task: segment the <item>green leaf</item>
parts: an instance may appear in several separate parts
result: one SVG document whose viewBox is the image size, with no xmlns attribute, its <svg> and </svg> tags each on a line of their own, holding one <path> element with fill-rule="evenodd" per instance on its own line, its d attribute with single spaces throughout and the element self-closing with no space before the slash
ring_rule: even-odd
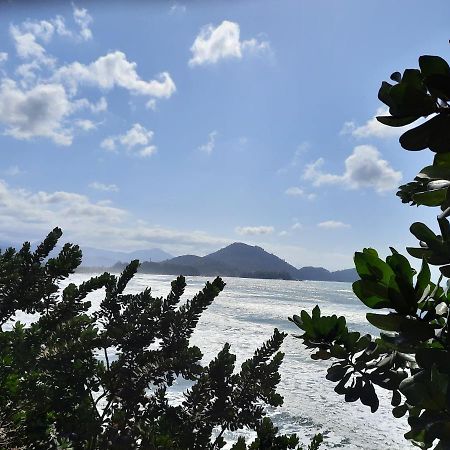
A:
<svg viewBox="0 0 450 450">
<path fill-rule="evenodd" d="M 394 390 L 392 396 L 391 405 L 395 407 L 395 406 L 399 406 L 401 402 L 401 395 L 399 391 L 398 390 Z"/>
<path fill-rule="evenodd" d="M 400 314 L 391 313 L 386 315 L 379 314 L 367 313 L 366 317 L 369 322 L 370 323 L 381 330 L 397 332 L 402 334 L 409 340 L 413 339 L 415 341 L 425 341 L 434 337 L 435 336 L 433 327 L 426 322 L 416 319 L 410 318 Z"/>
<path fill-rule="evenodd" d="M 354 256 L 354 261 L 356 269 L 361 278 L 379 281 L 388 286 L 390 280 L 394 275 L 392 268 L 385 262 L 379 258 L 377 253 L 372 249 L 364 249 L 363 252 L 356 252 Z"/>
<path fill-rule="evenodd" d="M 443 276 L 447 277 L 445 278 L 450 278 L 450 265 L 446 265 L 439 268 L 439 269 Z"/>
<path fill-rule="evenodd" d="M 395 273 L 396 277 L 402 278 L 406 283 L 412 287 L 413 281 L 414 272 L 409 263 L 408 259 L 399 253 L 394 249 L 390 247 L 392 255 L 387 257 L 386 261 Z"/>
<path fill-rule="evenodd" d="M 397 72 L 392 73 L 390 77 L 391 80 L 398 82 L 400 82 L 402 77 L 400 72 L 396 71 Z"/>
<path fill-rule="evenodd" d="M 420 241 L 424 241 L 428 244 L 432 243 L 441 244 L 437 237 L 435 233 L 431 230 L 424 224 L 420 222 L 415 222 L 410 226 L 410 230 L 413 235 Z"/>
<path fill-rule="evenodd" d="M 423 259 L 422 262 L 421 268 L 417 276 L 417 279 L 415 288 L 416 298 L 419 299 L 421 298 L 425 290 L 429 285 L 431 280 L 431 274 L 429 266 L 426 261 L 427 260 Z"/>
<path fill-rule="evenodd" d="M 436 255 L 433 250 L 426 248 L 419 248 L 407 247 L 407 252 L 412 256 L 419 259 L 425 259 L 429 264 L 436 265 L 441 265 L 446 264 L 450 262 L 449 257 L 442 255 Z"/>
<path fill-rule="evenodd" d="M 438 56 L 427 55 L 423 55 L 419 57 L 419 66 L 421 71 L 424 76 L 428 76 L 436 74 L 450 75 L 450 68 L 447 62 L 442 58 Z"/>
<path fill-rule="evenodd" d="M 433 162 L 433 167 L 446 170 L 447 172 L 446 171 L 447 175 L 450 168 L 450 153 L 440 153 L 435 155 Z M 446 178 L 444 177 L 439 177 L 442 178 Z"/>
<path fill-rule="evenodd" d="M 425 82 L 431 94 L 441 99 L 446 102 L 450 100 L 450 76 L 441 74 L 434 74 L 426 77 Z"/>
<path fill-rule="evenodd" d="M 346 375 L 347 371 L 351 366 L 350 365 L 334 364 L 327 371 L 327 373 L 326 378 L 331 381 L 336 382 L 340 380 Z"/>
<path fill-rule="evenodd" d="M 403 117 L 389 116 L 377 116 L 376 119 L 381 123 L 388 126 L 395 127 L 402 127 L 414 122 L 416 120 L 421 116 L 407 116 Z"/>
<path fill-rule="evenodd" d="M 393 104 L 390 95 L 390 90 L 393 86 L 393 85 L 387 82 L 383 81 L 378 93 L 378 96 L 379 100 L 386 104 L 387 106 L 391 106 Z"/>
<path fill-rule="evenodd" d="M 444 372 L 450 374 L 450 362 L 449 355 L 448 351 L 440 349 L 434 348 L 419 348 L 416 352 L 416 361 L 418 365 L 422 368 L 427 369 L 431 369 L 433 365 L 437 365 L 438 368 Z"/>
<path fill-rule="evenodd" d="M 391 302 L 389 298 L 388 289 L 387 287 L 375 281 L 367 280 L 359 280 L 353 283 L 352 287 L 355 294 L 364 304 L 370 308 L 375 309 L 388 308 L 392 307 Z"/>
<path fill-rule="evenodd" d="M 428 147 L 432 152 L 441 153 L 450 152 L 450 146 L 449 142 L 450 132 L 450 119 L 447 115 L 439 114 L 422 124 L 404 133 L 400 138 L 400 143 L 404 149 L 414 151 L 422 150 Z"/>
<path fill-rule="evenodd" d="M 372 383 L 366 382 L 360 392 L 360 399 L 362 403 L 363 404 L 370 407 L 372 413 L 376 412 L 379 406 L 379 401 L 373 385 Z"/>
<path fill-rule="evenodd" d="M 448 185 L 445 188 L 415 193 L 412 197 L 414 202 L 420 205 L 428 206 L 433 207 L 442 205 L 446 199 L 448 189 Z"/>
<path fill-rule="evenodd" d="M 392 412 L 395 418 L 400 418 L 404 416 L 408 410 L 408 408 L 406 404 L 402 404 L 404 405 L 400 405 L 393 408 Z"/>
<path fill-rule="evenodd" d="M 394 313 L 390 313 L 386 315 L 380 314 L 371 313 L 367 313 L 366 318 L 368 322 L 375 326 L 375 327 L 385 331 L 400 331 L 401 327 L 405 321 L 405 317 L 399 314 Z"/>
<path fill-rule="evenodd" d="M 433 165 L 423 168 L 415 178 L 426 179 L 426 181 L 437 180 L 450 180 L 450 164 L 445 163 L 437 164 L 436 160 L 438 156 L 444 156 L 448 153 L 440 153 L 435 156 Z"/>
<path fill-rule="evenodd" d="M 404 76 L 402 82 L 392 87 L 389 92 L 392 103 L 390 110 L 391 115 L 403 117 L 406 116 L 426 116 L 434 112 L 436 108 L 433 100 L 421 87 L 421 81 L 415 78 L 411 81 L 406 81 Z"/>
</svg>

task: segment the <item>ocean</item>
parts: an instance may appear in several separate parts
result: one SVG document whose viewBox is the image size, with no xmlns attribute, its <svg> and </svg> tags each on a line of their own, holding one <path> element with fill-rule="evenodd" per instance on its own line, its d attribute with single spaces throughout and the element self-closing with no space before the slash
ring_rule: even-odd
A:
<svg viewBox="0 0 450 450">
<path fill-rule="evenodd" d="M 343 397 L 336 394 L 333 389 L 335 384 L 325 379 L 326 371 L 331 361 L 315 361 L 310 358 L 310 353 L 294 335 L 302 332 L 287 319 L 303 309 L 310 311 L 317 303 L 324 314 L 345 315 L 350 329 L 364 333 L 371 333 L 375 331 L 365 320 L 366 307 L 354 296 L 349 283 L 247 279 L 239 278 L 224 278 L 226 288 L 202 316 L 191 341 L 202 349 L 205 364 L 214 357 L 227 341 L 231 346 L 231 350 L 237 357 L 237 368 L 246 359 L 252 356 L 255 349 L 270 337 L 275 327 L 288 333 L 282 348 L 285 356 L 281 369 L 281 381 L 277 391 L 284 396 L 284 404 L 278 408 L 270 408 L 269 415 L 282 432 L 298 434 L 301 442 L 306 445 L 313 435 L 319 432 L 324 435 L 323 449 L 343 448 L 350 450 L 362 449 L 366 450 L 405 449 L 415 448 L 404 439 L 403 434 L 409 429 L 405 420 L 392 417 L 389 394 L 379 390 L 380 406 L 377 412 L 372 414 L 369 408 L 359 403 L 346 403 Z M 167 295 L 174 276 L 139 274 L 129 283 L 128 292 L 138 292 L 147 287 L 151 287 L 154 296 Z M 203 287 L 207 277 L 188 277 L 185 298 L 190 298 Z M 182 394 L 191 384 L 179 380 L 170 391 L 171 401 L 180 402 L 183 398 Z M 239 434 L 251 438 L 252 434 L 246 430 L 238 434 L 230 433 L 225 436 L 231 444 Z M 88 274 L 75 274 L 69 280 L 78 284 L 88 278 Z M 102 299 L 99 292 L 92 295 L 93 308 Z"/>
</svg>

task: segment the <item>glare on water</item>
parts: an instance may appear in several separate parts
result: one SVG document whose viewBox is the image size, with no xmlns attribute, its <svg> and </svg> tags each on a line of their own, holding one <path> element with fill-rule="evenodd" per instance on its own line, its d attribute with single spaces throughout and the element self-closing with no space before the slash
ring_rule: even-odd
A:
<svg viewBox="0 0 450 450">
<path fill-rule="evenodd" d="M 278 391 L 285 397 L 283 406 L 269 411 L 270 416 L 282 432 L 297 433 L 304 444 L 308 443 L 314 434 L 321 432 L 325 438 L 323 449 L 343 448 L 351 450 L 361 449 L 368 450 L 401 449 L 413 448 L 402 437 L 408 428 L 405 420 L 394 419 L 391 412 L 390 399 L 388 394 L 380 391 L 380 409 L 373 415 L 368 408 L 357 402 L 349 404 L 333 391 L 334 383 L 324 379 L 329 362 L 311 360 L 310 354 L 293 335 L 301 331 L 286 319 L 303 309 L 311 310 L 317 303 L 324 314 L 344 315 L 351 329 L 365 333 L 373 331 L 365 322 L 366 309 L 354 296 L 349 283 L 311 282 L 225 278 L 226 288 L 203 315 L 192 338 L 192 344 L 199 346 L 203 353 L 205 363 L 212 359 L 226 342 L 230 343 L 232 352 L 237 355 L 237 366 L 252 355 L 254 350 L 270 337 L 274 327 L 289 333 L 282 347 L 285 356 L 281 369 L 281 380 Z M 174 276 L 139 274 L 129 283 L 128 292 L 138 292 L 150 285 L 155 296 L 167 295 Z M 201 289 L 208 277 L 188 277 L 185 298 L 190 298 Z M 171 390 L 172 401 L 182 401 L 182 392 L 190 386 L 180 379 Z M 78 284 L 90 276 L 85 274 L 76 274 L 69 280 Z M 91 299 L 94 309 L 102 297 L 102 292 L 92 293 Z M 237 435 L 229 434 L 226 439 L 235 440 Z"/>
</svg>

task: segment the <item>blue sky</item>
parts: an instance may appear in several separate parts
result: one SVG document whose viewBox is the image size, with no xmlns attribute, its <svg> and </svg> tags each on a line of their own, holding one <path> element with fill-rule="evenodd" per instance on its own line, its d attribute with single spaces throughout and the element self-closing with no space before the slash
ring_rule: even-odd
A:
<svg viewBox="0 0 450 450">
<path fill-rule="evenodd" d="M 406 207 L 395 196 L 395 188 L 431 161 L 431 153 L 408 153 L 398 146 L 398 131 L 381 126 L 373 118 L 382 105 L 377 99 L 378 85 L 394 71 L 416 66 L 419 54 L 448 55 L 449 1 L 435 1 L 432 8 L 419 1 L 244 1 L 236 2 L 93 2 L 59 3 L 12 2 L 0 5 L 0 241 L 40 240 L 53 226 L 62 226 L 66 240 L 105 249 L 130 250 L 159 247 L 174 254 L 205 254 L 237 240 L 259 245 L 298 266 L 319 265 L 332 269 L 350 267 L 353 252 L 369 245 L 386 254 L 389 244 L 400 250 L 414 242 L 408 230 L 411 221 L 422 220 L 433 225 L 434 211 Z"/>
</svg>

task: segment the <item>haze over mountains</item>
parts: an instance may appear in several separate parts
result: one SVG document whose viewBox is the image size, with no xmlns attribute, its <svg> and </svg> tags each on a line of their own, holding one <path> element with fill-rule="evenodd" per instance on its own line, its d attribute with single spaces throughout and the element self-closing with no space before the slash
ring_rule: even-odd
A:
<svg viewBox="0 0 450 450">
<path fill-rule="evenodd" d="M 156 248 L 127 252 L 104 250 L 91 247 L 81 247 L 83 255 L 81 267 L 83 271 L 95 268 L 121 270 L 131 260 L 138 259 L 142 262 L 139 271 L 143 273 L 176 275 L 209 276 L 223 276 L 270 279 L 301 280 L 351 282 L 359 279 L 355 269 L 346 269 L 331 272 L 322 267 L 308 267 L 297 268 L 275 255 L 265 251 L 263 248 L 242 243 L 235 243 L 202 257 L 194 255 L 185 255 L 174 257 L 161 249 Z M 0 242 L 0 248 L 4 249 L 8 247 L 21 248 L 21 244 Z M 59 253 L 59 246 L 55 251 Z"/>
<path fill-rule="evenodd" d="M 275 255 L 269 253 L 257 246 L 252 246 L 242 243 L 234 243 L 226 247 L 202 257 L 194 255 L 184 255 L 168 259 L 160 262 L 154 261 L 142 261 L 139 271 L 143 273 L 178 275 L 226 276 L 256 278 L 300 280 L 335 281 L 352 282 L 359 278 L 354 268 L 332 272 L 320 267 L 305 267 L 298 269 Z M 125 266 L 123 262 L 115 264 L 114 269 L 118 270 Z"/>
<path fill-rule="evenodd" d="M 127 262 L 137 258 L 141 261 L 150 261 L 159 262 L 173 258 L 174 256 L 158 248 L 155 248 L 143 250 L 138 250 L 131 252 L 125 252 L 104 250 L 90 247 L 82 247 L 83 258 L 82 261 L 82 266 L 97 267 L 110 267 L 119 262 Z"/>
</svg>

